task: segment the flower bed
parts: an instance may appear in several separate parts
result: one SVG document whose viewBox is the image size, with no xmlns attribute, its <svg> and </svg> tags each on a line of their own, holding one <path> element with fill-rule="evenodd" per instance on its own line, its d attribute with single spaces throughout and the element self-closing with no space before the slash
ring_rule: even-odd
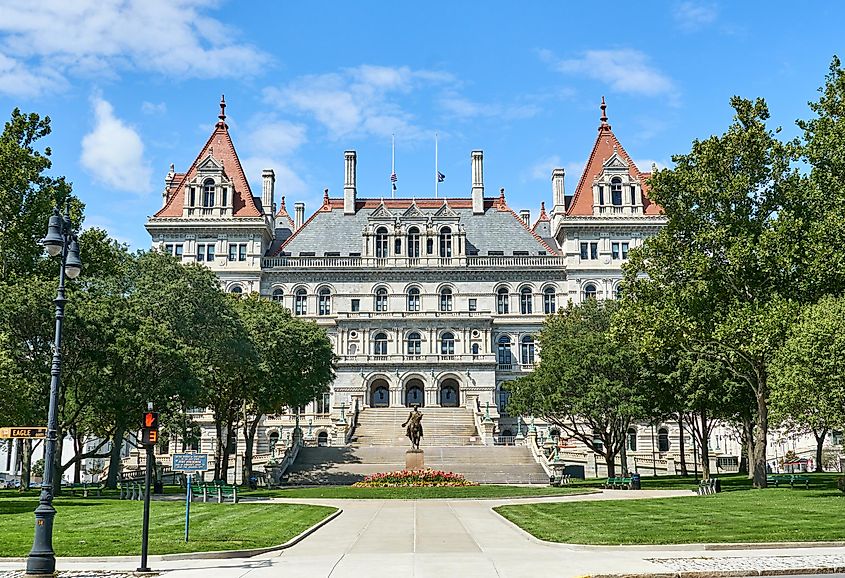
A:
<svg viewBox="0 0 845 578">
<path fill-rule="evenodd" d="M 450 487 L 475 486 L 479 484 L 465 479 L 463 475 L 450 472 L 428 469 L 423 470 L 403 470 L 391 472 L 373 474 L 365 477 L 363 481 L 354 483 L 353 487 L 425 487 L 446 486 Z"/>
</svg>

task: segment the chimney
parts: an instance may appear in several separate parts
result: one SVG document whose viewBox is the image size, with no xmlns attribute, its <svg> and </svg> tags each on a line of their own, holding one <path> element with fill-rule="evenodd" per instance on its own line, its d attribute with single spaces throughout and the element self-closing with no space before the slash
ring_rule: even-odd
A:
<svg viewBox="0 0 845 578">
<path fill-rule="evenodd" d="M 357 155 L 355 150 L 348 150 L 344 152 L 345 165 L 344 182 L 344 215 L 354 214 L 355 212 L 357 185 Z"/>
<path fill-rule="evenodd" d="M 521 219 L 522 219 L 526 226 L 530 227 L 530 211 L 526 209 L 522 209 L 519 214 Z"/>
<path fill-rule="evenodd" d="M 476 150 L 471 152 L 472 194 L 472 202 L 473 214 L 484 214 L 484 195 L 483 172 L 483 151 Z"/>
<path fill-rule="evenodd" d="M 295 230 L 299 230 L 302 226 L 304 222 L 305 203 L 301 202 L 297 202 L 294 206 L 295 210 Z"/>
<path fill-rule="evenodd" d="M 555 168 L 552 172 L 552 177 L 553 201 L 554 205 L 553 210 L 553 214 L 562 214 L 566 212 L 565 201 L 565 189 L 564 185 L 565 171 L 563 168 Z"/>
<path fill-rule="evenodd" d="M 274 194 L 275 174 L 273 169 L 264 169 L 262 172 L 262 205 L 264 214 L 272 217 L 275 213 L 274 200 Z"/>
</svg>

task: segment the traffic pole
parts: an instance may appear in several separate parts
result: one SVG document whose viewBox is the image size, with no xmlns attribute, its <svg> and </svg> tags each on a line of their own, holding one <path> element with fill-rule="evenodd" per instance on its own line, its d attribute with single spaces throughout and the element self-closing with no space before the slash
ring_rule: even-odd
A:
<svg viewBox="0 0 845 578">
<path fill-rule="evenodd" d="M 186 474 L 187 480 L 186 509 L 185 528 L 184 539 L 186 543 L 189 541 L 189 531 L 190 509 L 191 502 L 192 496 L 192 491 L 191 480 L 192 476 L 191 472 Z"/>
<path fill-rule="evenodd" d="M 145 478 L 145 490 L 143 514 L 142 539 L 141 560 L 141 565 L 136 571 L 146 573 L 151 571 L 147 564 L 148 552 L 148 544 L 149 522 L 151 491 L 152 475 L 152 471 L 154 460 L 154 449 L 152 445 L 147 445 L 147 458 Z"/>
</svg>

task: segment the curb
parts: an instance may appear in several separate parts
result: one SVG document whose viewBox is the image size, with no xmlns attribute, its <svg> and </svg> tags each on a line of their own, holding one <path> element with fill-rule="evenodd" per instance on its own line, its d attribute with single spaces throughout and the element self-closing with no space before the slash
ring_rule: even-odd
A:
<svg viewBox="0 0 845 578">
<path fill-rule="evenodd" d="M 826 568 L 771 569 L 767 570 L 752 570 L 707 571 L 658 572 L 654 573 L 624 574 L 592 574 L 585 578 L 742 578 L 752 576 L 781 576 L 826 574 L 841 573 L 845 571 L 845 567 L 828 567 Z"/>
<path fill-rule="evenodd" d="M 292 547 L 343 513 L 340 507 L 334 512 L 316 524 L 306 529 L 301 533 L 282 544 L 260 548 L 237 550 L 231 550 L 168 554 L 160 555 L 152 555 L 148 557 L 149 562 L 162 562 L 195 559 L 218 559 L 247 558 L 275 551 L 283 550 Z M 131 556 L 69 557 L 59 557 L 59 561 L 96 563 L 121 562 L 131 562 L 139 559 L 139 555 Z M 0 557 L 0 562 L 10 563 L 25 562 L 27 557 Z"/>
</svg>

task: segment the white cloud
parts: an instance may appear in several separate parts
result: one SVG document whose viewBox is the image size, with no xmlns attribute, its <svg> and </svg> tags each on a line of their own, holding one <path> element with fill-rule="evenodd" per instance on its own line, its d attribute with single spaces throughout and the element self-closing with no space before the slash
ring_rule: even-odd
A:
<svg viewBox="0 0 845 578">
<path fill-rule="evenodd" d="M 685 1 L 676 5 L 673 10 L 673 17 L 683 31 L 693 31 L 713 23 L 716 19 L 718 15 L 718 9 L 714 4 L 689 1 Z"/>
<path fill-rule="evenodd" d="M 254 151 L 259 151 L 263 154 L 284 155 L 290 154 L 307 141 L 306 126 L 285 121 L 269 120 L 257 120 L 257 126 L 248 137 L 248 147 Z"/>
<path fill-rule="evenodd" d="M 673 82 L 669 77 L 652 66 L 644 53 L 634 49 L 588 50 L 576 58 L 558 59 L 549 50 L 541 50 L 539 54 L 541 59 L 548 62 L 558 71 L 570 74 L 580 74 L 607 84 L 613 89 L 625 93 L 640 94 L 648 96 L 666 95 L 675 96 L 677 92 Z"/>
<path fill-rule="evenodd" d="M 423 88 L 428 88 L 454 82 L 451 74 L 424 70 L 413 70 L 407 66 L 393 67 L 362 65 L 333 73 L 302 76 L 283 86 L 265 88 L 264 95 L 267 101 L 281 108 L 292 108 L 313 118 L 325 128 L 332 139 L 340 139 L 355 135 L 390 136 L 393 132 L 402 139 L 419 139 L 425 132 L 416 125 L 414 116 L 402 108 L 396 97 Z"/>
<path fill-rule="evenodd" d="M 511 119 L 530 118 L 539 113 L 541 109 L 538 105 L 529 103 L 518 104 L 484 103 L 470 100 L 454 91 L 447 91 L 439 100 L 440 105 L 450 115 L 463 119 L 467 119 L 483 117 L 493 117 L 501 119 Z"/>
<path fill-rule="evenodd" d="M 120 190 L 143 194 L 149 193 L 152 189 L 151 177 L 152 173 L 150 165 L 144 158 L 144 145 L 137 131 L 115 116 L 112 105 L 99 96 L 94 96 L 93 101 L 95 125 L 92 131 L 84 136 L 81 143 L 81 164 L 95 180 L 107 186 Z"/>
<path fill-rule="evenodd" d="M 67 84 L 62 75 L 55 71 L 46 67 L 33 68 L 20 60 L 6 55 L 0 52 L 0 93 L 4 93 L 14 97 L 33 97 L 54 89 L 62 88 Z"/>
<path fill-rule="evenodd" d="M 166 113 L 167 109 L 167 106 L 165 102 L 155 103 L 144 101 L 142 104 L 141 109 L 144 114 L 153 115 L 158 115 Z"/>
<path fill-rule="evenodd" d="M 656 165 L 657 169 L 660 170 L 667 168 L 669 166 L 665 162 L 652 159 L 632 159 L 641 172 L 652 172 L 652 168 Z"/>
<path fill-rule="evenodd" d="M 252 46 L 237 41 L 235 31 L 206 14 L 218 4 L 218 0 L 47 0 L 23 2 L 15 0 L 0 0 L 0 91 L 13 95 L 22 92 L 5 71 L 24 68 L 31 77 L 27 87 L 33 95 L 61 88 L 70 74 L 115 76 L 121 70 L 139 70 L 155 72 L 174 77 L 240 77 L 257 72 L 269 59 L 267 55 Z"/>
<path fill-rule="evenodd" d="M 308 188 L 305 182 L 299 175 L 297 171 L 286 162 L 276 157 L 266 156 L 248 156 L 240 160 L 254 194 L 259 196 L 262 189 L 261 176 L 263 169 L 273 168 L 275 175 L 275 200 L 278 205 L 281 194 L 291 199 L 295 196 L 300 196 L 308 192 Z M 292 204 L 288 204 L 288 209 L 292 216 Z"/>
<path fill-rule="evenodd" d="M 553 155 L 539 160 L 528 169 L 528 177 L 533 180 L 550 180 L 552 171 L 555 168 L 562 167 L 561 158 L 557 155 Z"/>
</svg>

